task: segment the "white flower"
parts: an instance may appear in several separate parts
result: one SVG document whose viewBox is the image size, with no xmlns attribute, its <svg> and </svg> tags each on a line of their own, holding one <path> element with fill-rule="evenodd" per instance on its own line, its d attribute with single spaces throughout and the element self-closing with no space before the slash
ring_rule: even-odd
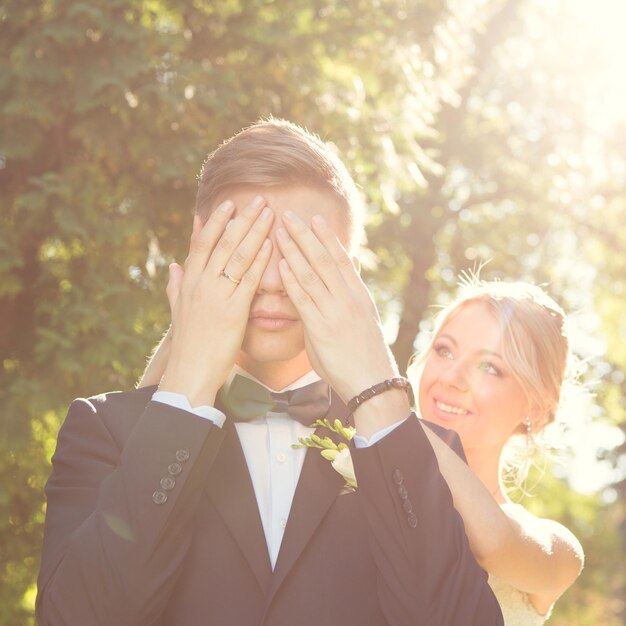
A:
<svg viewBox="0 0 626 626">
<path fill-rule="evenodd" d="M 357 483 L 353 464 L 349 448 L 345 448 L 339 452 L 336 457 L 331 463 L 332 467 L 343 477 L 346 482 L 346 486 L 351 487 L 354 489 L 357 487 Z"/>
<path fill-rule="evenodd" d="M 322 438 L 315 434 L 309 437 L 299 438 L 299 444 L 292 444 L 293 448 L 311 447 L 320 449 L 320 453 L 322 457 L 331 462 L 333 469 L 339 473 L 345 480 L 345 484 L 341 494 L 353 492 L 357 489 L 357 482 L 349 447 L 344 442 L 336 443 L 329 437 Z M 354 427 L 348 426 L 343 426 L 340 420 L 336 419 L 332 425 L 327 419 L 322 420 L 318 420 L 311 426 L 325 428 L 337 434 L 348 442 L 353 438 L 355 431 Z"/>
</svg>

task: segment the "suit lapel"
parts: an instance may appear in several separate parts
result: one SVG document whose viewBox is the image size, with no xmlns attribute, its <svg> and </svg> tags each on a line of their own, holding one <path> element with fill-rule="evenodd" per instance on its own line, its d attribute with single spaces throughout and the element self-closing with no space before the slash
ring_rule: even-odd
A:
<svg viewBox="0 0 626 626">
<path fill-rule="evenodd" d="M 207 493 L 244 555 L 264 593 L 267 591 L 272 573 L 265 538 L 253 488 L 241 446 L 233 423 L 228 419 L 224 425 L 227 433 L 206 488 Z"/>
<path fill-rule="evenodd" d="M 329 509 L 339 494 L 344 485 L 344 480 L 339 473 L 332 469 L 330 462 L 322 457 L 319 450 L 311 448 L 307 452 L 295 494 L 271 583 L 267 606 L 291 569 L 307 545 Z M 337 418 L 345 422 L 347 411 L 345 405 L 331 389 L 331 405 L 327 416 L 330 422 Z M 327 431 L 317 432 L 321 436 L 329 435 Z"/>
</svg>

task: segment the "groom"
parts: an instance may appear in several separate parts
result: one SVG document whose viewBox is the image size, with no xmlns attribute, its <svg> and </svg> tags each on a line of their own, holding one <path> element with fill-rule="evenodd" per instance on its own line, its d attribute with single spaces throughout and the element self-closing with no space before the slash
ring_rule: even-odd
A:
<svg viewBox="0 0 626 626">
<path fill-rule="evenodd" d="M 330 626 L 349 625 L 497 626 L 503 624 L 499 607 L 471 553 L 463 527 L 420 422 L 411 413 L 406 386 L 383 339 L 379 317 L 351 254 L 358 232 L 358 191 L 343 164 L 320 140 L 293 124 L 275 119 L 254 124 L 220 146 L 205 162 L 199 187 L 192 243 L 184 268 L 173 266 L 168 291 L 173 304 L 172 333 L 159 386 L 75 400 L 60 433 L 46 492 L 48 504 L 37 608 L 39 625 L 165 626 L 222 625 Z M 343 479 L 315 449 L 292 449 L 292 444 L 314 432 L 309 424 L 322 417 L 353 422 L 357 432 L 351 453 L 358 484 L 356 491 L 345 494 Z"/>
</svg>

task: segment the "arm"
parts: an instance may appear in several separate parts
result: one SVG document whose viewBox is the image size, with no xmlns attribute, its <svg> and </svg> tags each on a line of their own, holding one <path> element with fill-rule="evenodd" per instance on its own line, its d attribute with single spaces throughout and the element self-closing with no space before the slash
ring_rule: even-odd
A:
<svg viewBox="0 0 626 626">
<path fill-rule="evenodd" d="M 394 625 L 424 623 L 451 626 L 494 626 L 503 624 L 500 609 L 487 583 L 487 578 L 472 556 L 461 518 L 455 510 L 449 490 L 439 470 L 430 444 L 417 420 L 409 418 L 376 444 L 353 452 L 359 496 L 370 533 L 370 546 L 377 566 L 379 599 L 387 621 Z M 284 259 L 280 265 L 283 283 L 306 328 L 307 350 L 315 369 L 327 379 L 345 401 L 378 382 L 397 375 L 397 366 L 383 338 L 379 317 L 370 295 L 341 244 L 325 224 L 314 218 L 312 231 L 298 219 L 284 213 L 283 218 L 288 234 L 278 232 L 278 240 Z M 402 390 L 390 390 L 361 404 L 353 415 L 357 433 L 368 439 L 410 414 L 407 395 Z"/>
<path fill-rule="evenodd" d="M 452 493 L 455 507 L 463 519 L 472 551 L 480 564 L 486 571 L 504 580 L 516 588 L 526 592 L 539 613 L 545 614 L 553 603 L 575 580 L 583 566 L 583 551 L 576 537 L 567 529 L 554 521 L 539 519 L 527 512 L 511 517 L 505 513 L 475 474 L 429 429 L 425 427 L 426 434 L 435 453 L 440 470 Z"/>
<path fill-rule="evenodd" d="M 161 339 L 153 349 L 142 375 L 136 385 L 138 389 L 153 385 L 158 385 L 164 373 L 171 347 L 172 333 L 171 325 Z"/>
<path fill-rule="evenodd" d="M 60 434 L 51 477 L 47 487 L 48 506 L 37 610 L 41 625 L 90 624 L 133 626 L 156 623 L 165 607 L 184 561 L 190 541 L 190 525 L 206 478 L 224 436 L 221 430 L 210 422 L 185 411 L 153 401 L 133 412 L 115 400 L 74 402 Z M 228 202 L 215 209 L 192 243 L 173 317 L 171 352 L 159 389 L 184 395 L 193 407 L 214 404 L 215 394 L 228 373 L 241 346 L 251 302 L 272 248 L 267 239 L 272 219 L 259 219 L 265 203 L 260 199 L 243 209 L 224 232 L 235 206 Z M 242 281 L 238 285 L 219 276 L 230 260 Z M 114 424 L 127 434 L 116 435 L 109 425 Z M 139 415 L 132 430 L 126 423 Z"/>
<path fill-rule="evenodd" d="M 469 547 L 462 520 L 454 508 L 451 495 L 438 469 L 436 459 L 423 429 L 416 419 L 410 418 L 374 446 L 352 451 L 358 486 L 357 493 L 370 529 L 370 547 L 379 572 L 379 598 L 390 624 L 424 623 L 451 626 L 493 626 L 502 624 L 501 611 L 487 583 L 487 576 L 475 561 Z"/>
<path fill-rule="evenodd" d="M 53 472 L 46 486 L 47 510 L 41 568 L 38 582 L 37 617 L 42 626 L 68 624 L 133 626 L 153 623 L 167 603 L 189 546 L 192 519 L 205 481 L 223 438 L 223 431 L 208 421 L 156 402 L 149 402 L 143 411 L 137 396 L 148 402 L 149 396 L 136 392 L 132 394 L 111 394 L 106 399 L 78 400 L 73 403 L 60 433 L 53 461 Z M 122 447 L 107 423 L 120 412 L 129 413 L 123 417 L 136 423 Z M 175 485 L 167 492 L 159 486 L 163 477 L 175 478 Z M 166 492 L 167 500 L 159 504 L 153 498 L 154 492 Z M 181 471 L 174 476 L 167 469 L 177 461 Z"/>
</svg>

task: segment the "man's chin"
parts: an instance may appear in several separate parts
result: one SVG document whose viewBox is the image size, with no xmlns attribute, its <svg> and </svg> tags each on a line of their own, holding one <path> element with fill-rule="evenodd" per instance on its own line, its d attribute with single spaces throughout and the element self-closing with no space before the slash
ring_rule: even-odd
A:
<svg viewBox="0 0 626 626">
<path fill-rule="evenodd" d="M 304 340 L 301 331 L 295 336 L 291 333 L 265 333 L 247 332 L 242 347 L 237 363 L 245 369 L 278 366 L 283 365 L 287 368 L 294 367 L 300 369 L 304 364 L 308 364 L 308 358 L 305 351 Z"/>
</svg>

